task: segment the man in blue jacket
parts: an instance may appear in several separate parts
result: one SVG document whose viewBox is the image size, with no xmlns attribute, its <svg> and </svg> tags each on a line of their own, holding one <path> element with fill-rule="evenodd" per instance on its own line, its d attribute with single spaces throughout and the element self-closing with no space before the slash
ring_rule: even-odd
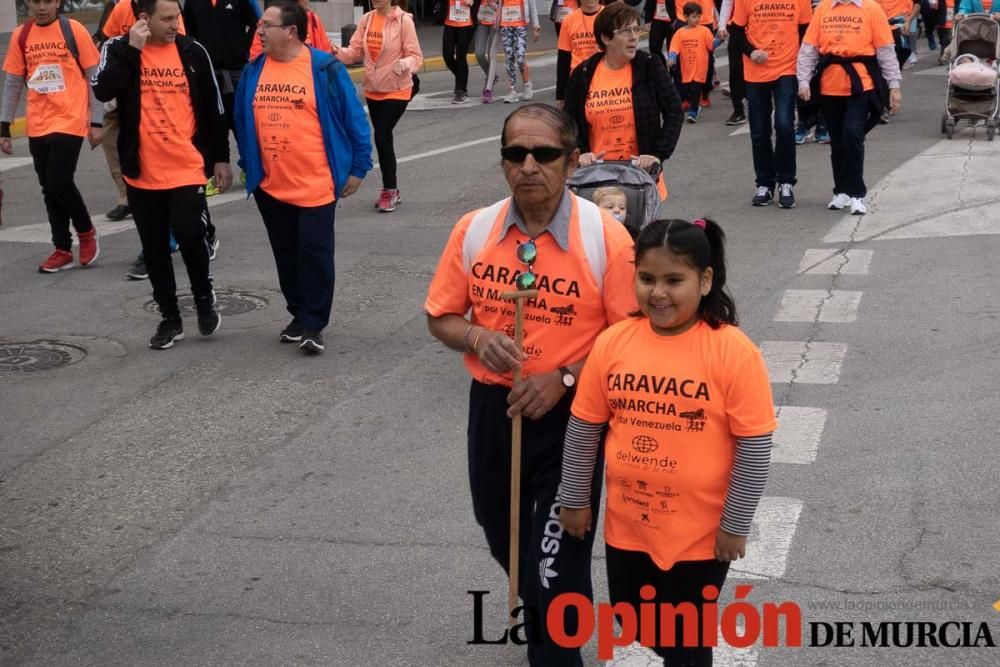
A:
<svg viewBox="0 0 1000 667">
<path fill-rule="evenodd" d="M 334 224 L 336 200 L 354 194 L 372 165 L 369 125 L 345 67 L 329 54 L 304 45 L 308 18 L 304 9 L 293 1 L 275 3 L 264 12 L 258 27 L 264 53 L 246 67 L 237 90 L 234 112 L 241 166 L 246 171 L 246 191 L 254 196 L 267 230 L 278 270 L 279 284 L 293 319 L 278 336 L 282 343 L 297 343 L 305 353 L 319 354 L 324 350 L 322 331 L 329 322 L 334 286 Z"/>
</svg>

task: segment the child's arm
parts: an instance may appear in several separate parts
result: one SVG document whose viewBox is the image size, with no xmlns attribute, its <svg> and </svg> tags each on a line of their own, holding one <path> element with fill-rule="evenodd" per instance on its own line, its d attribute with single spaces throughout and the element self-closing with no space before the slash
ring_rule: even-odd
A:
<svg viewBox="0 0 1000 667">
<path fill-rule="evenodd" d="M 732 561 L 744 557 L 747 537 L 750 531 L 751 523 L 765 488 L 770 468 L 770 457 L 772 446 L 772 434 L 768 433 L 764 435 L 749 437 L 738 437 L 732 472 L 715 546 L 715 558 L 721 561 Z"/>
<path fill-rule="evenodd" d="M 596 459 L 601 437 L 605 424 L 587 422 L 571 415 L 567 428 L 564 443 L 561 484 L 559 488 L 560 520 L 568 534 L 582 540 L 591 528 L 592 520 L 591 503 L 592 481 Z"/>
</svg>

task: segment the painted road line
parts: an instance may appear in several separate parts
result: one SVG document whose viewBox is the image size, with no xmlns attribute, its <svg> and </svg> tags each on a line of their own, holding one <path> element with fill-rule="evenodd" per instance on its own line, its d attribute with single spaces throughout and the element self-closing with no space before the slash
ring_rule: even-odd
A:
<svg viewBox="0 0 1000 667">
<path fill-rule="evenodd" d="M 789 552 L 803 503 L 795 498 L 775 497 L 762 497 L 752 525 L 750 538 L 748 539 L 746 557 L 732 563 L 728 579 L 777 579 L 784 576 Z"/>
<path fill-rule="evenodd" d="M 750 134 L 750 128 L 749 123 L 744 124 L 744 125 L 729 133 L 729 136 L 734 136 L 746 134 Z"/>
<path fill-rule="evenodd" d="M 803 274 L 834 275 L 867 275 L 874 251 L 865 249 L 853 249 L 844 251 L 837 249 L 807 249 L 800 263 L 798 273 Z"/>
<path fill-rule="evenodd" d="M 0 229 L 0 242 L 39 243 L 51 244 L 51 228 L 47 222 Z M 108 221 L 103 214 L 91 216 L 92 223 L 98 230 L 99 236 L 103 237 L 134 229 L 134 221 L 130 219 L 114 222 Z M 216 195 L 207 199 L 210 208 L 247 198 L 243 190 Z"/>
<path fill-rule="evenodd" d="M 790 289 L 785 291 L 775 322 L 819 322 L 842 323 L 856 321 L 858 308 L 862 295 L 861 291 L 827 290 L 804 290 Z"/>
<path fill-rule="evenodd" d="M 10 157 L 0 159 L 0 173 L 26 166 L 33 165 L 33 158 L 29 157 Z"/>
<path fill-rule="evenodd" d="M 1000 234 L 1000 216 L 995 214 L 1000 198 L 996 185 L 996 166 L 1000 153 L 1000 142 L 986 142 L 978 131 L 979 137 L 964 135 L 961 139 L 941 141 L 895 169 L 869 190 L 868 213 L 862 216 L 843 216 L 838 224 L 824 238 L 824 243 L 846 243 L 873 240 L 888 240 Z"/>
<path fill-rule="evenodd" d="M 780 426 L 774 433 L 771 459 L 772 463 L 794 464 L 810 464 L 816 459 L 818 448 L 825 426 L 827 411 L 821 408 L 790 406 L 779 406 L 775 414 Z"/>
<path fill-rule="evenodd" d="M 772 383 L 811 384 L 832 384 L 838 381 L 847 348 L 847 344 L 837 343 L 786 341 L 764 341 L 760 347 L 766 362 L 770 378 Z"/>
<path fill-rule="evenodd" d="M 443 91 L 424 94 L 418 94 L 407 107 L 407 111 L 428 111 L 451 110 L 460 110 L 482 105 L 481 98 L 470 96 L 467 102 L 460 104 L 453 104 L 450 98 L 454 95 L 453 91 Z M 554 90 L 557 86 L 547 86 L 534 89 L 535 94 Z M 502 103 L 502 97 L 498 95 L 495 103 Z M 365 106 L 366 115 L 369 107 Z"/>
</svg>

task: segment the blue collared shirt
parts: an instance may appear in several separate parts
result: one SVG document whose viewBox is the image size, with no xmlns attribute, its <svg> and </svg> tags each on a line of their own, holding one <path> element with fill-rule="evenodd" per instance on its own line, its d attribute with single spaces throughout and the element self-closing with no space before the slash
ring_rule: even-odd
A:
<svg viewBox="0 0 1000 667">
<path fill-rule="evenodd" d="M 572 211 L 572 194 L 568 189 L 564 189 L 562 198 L 553 218 L 542 233 L 549 232 L 563 251 L 569 251 L 569 224 Z M 515 201 L 512 197 L 510 206 L 498 239 L 498 243 L 503 240 L 512 226 L 516 226 L 521 232 L 530 237 L 528 230 Z"/>
</svg>

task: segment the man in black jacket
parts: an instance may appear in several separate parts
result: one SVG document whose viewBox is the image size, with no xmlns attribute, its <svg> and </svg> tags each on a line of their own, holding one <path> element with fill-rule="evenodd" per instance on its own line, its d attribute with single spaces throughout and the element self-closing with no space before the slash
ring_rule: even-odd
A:
<svg viewBox="0 0 1000 667">
<path fill-rule="evenodd" d="M 226 189 L 232 180 L 228 138 L 221 98 L 207 50 L 195 40 L 178 34 L 181 10 L 178 0 L 137 0 L 137 20 L 127 35 L 108 40 L 103 47 L 100 68 L 92 80 L 96 97 L 104 102 L 116 98 L 121 128 L 118 141 L 123 176 L 157 304 L 163 318 L 149 344 L 152 349 L 167 349 L 184 337 L 169 246 L 170 231 L 178 241 L 191 283 L 201 335 L 211 335 L 220 325 L 209 269 L 209 251 L 202 212 L 205 207 L 205 178 L 213 175 L 220 189 Z"/>
<path fill-rule="evenodd" d="M 206 48 L 211 58 L 220 90 L 229 127 L 233 129 L 233 103 L 241 72 L 249 59 L 249 51 L 260 15 L 257 0 L 186 0 L 182 11 L 187 33 Z"/>
</svg>

